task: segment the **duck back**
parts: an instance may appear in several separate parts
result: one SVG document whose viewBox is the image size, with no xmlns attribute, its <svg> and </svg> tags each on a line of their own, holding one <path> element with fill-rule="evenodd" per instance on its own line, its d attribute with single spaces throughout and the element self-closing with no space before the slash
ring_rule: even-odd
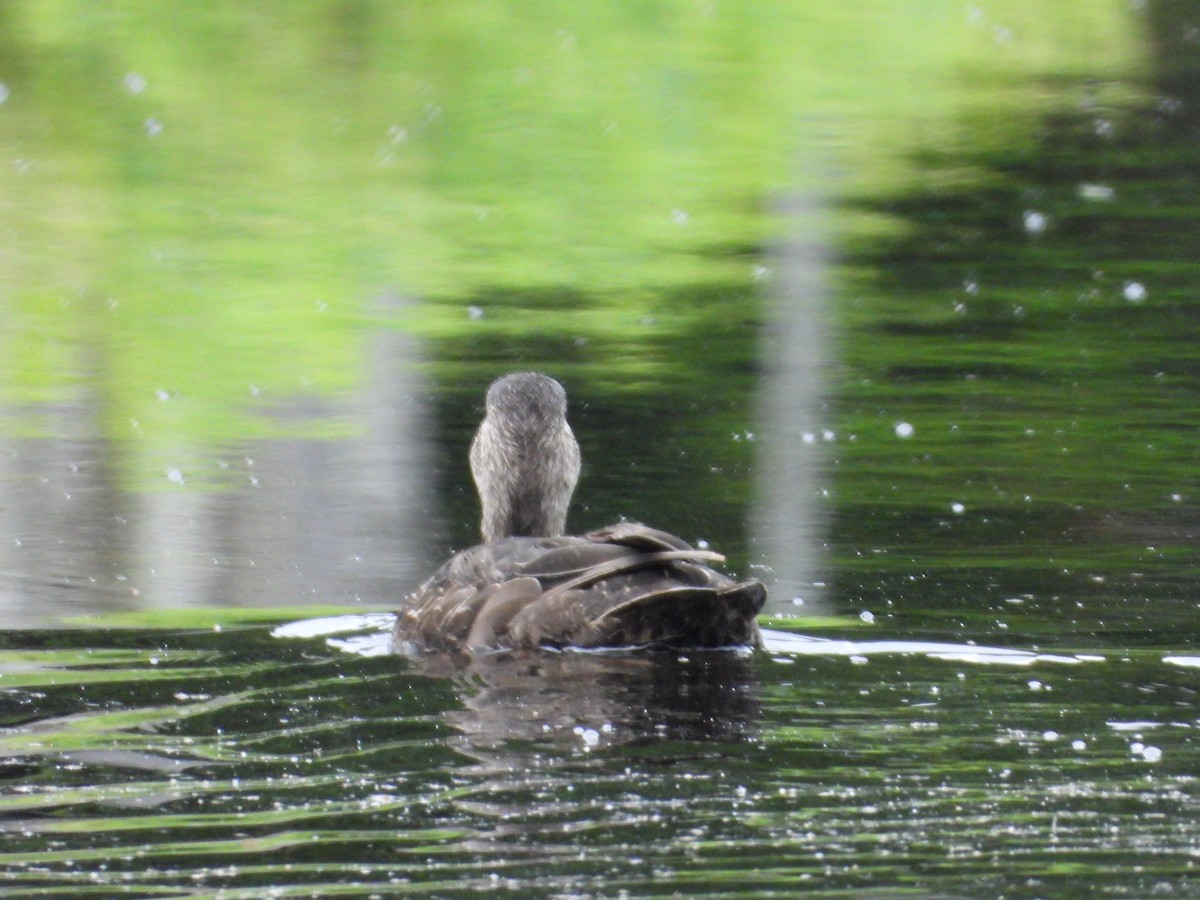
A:
<svg viewBox="0 0 1200 900">
<path fill-rule="evenodd" d="M 637 523 L 622 523 L 580 536 L 509 537 L 481 544 L 456 554 L 412 594 L 400 612 L 394 634 L 394 647 L 402 652 L 453 650 L 470 652 L 541 647 L 589 647 L 644 646 L 703 648 L 759 644 L 760 636 L 755 617 L 765 602 L 765 587 L 756 580 L 737 582 L 709 566 L 724 559 L 719 554 L 693 547 L 677 537 Z"/>
</svg>

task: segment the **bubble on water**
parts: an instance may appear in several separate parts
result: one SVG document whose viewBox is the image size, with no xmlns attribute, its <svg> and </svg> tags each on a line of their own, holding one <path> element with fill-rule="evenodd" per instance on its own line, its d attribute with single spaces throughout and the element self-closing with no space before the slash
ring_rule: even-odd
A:
<svg viewBox="0 0 1200 900">
<path fill-rule="evenodd" d="M 671 219 L 674 224 L 684 226 L 690 222 L 690 215 L 685 210 L 679 209 L 674 209 L 671 213 Z"/>
<path fill-rule="evenodd" d="M 836 439 L 836 433 L 831 430 L 826 429 L 821 431 L 821 436 L 822 440 L 826 442 L 834 442 Z"/>
<path fill-rule="evenodd" d="M 961 515 L 965 512 L 965 506 L 960 502 L 955 502 L 951 504 L 951 510 L 954 514 Z"/>
<path fill-rule="evenodd" d="M 1135 303 L 1139 303 L 1145 300 L 1147 296 L 1146 288 L 1139 282 L 1131 281 L 1125 283 L 1122 292 L 1125 299 L 1130 302 Z"/>
<path fill-rule="evenodd" d="M 816 435 L 811 432 L 805 432 L 801 438 L 802 442 L 806 444 L 814 444 L 816 441 Z"/>
<path fill-rule="evenodd" d="M 1110 120 L 1099 118 L 1094 121 L 1094 132 L 1098 137 L 1107 138 L 1111 138 L 1115 133 L 1115 126 Z"/>
<path fill-rule="evenodd" d="M 1043 683 L 1035 679 L 1028 681 L 1028 688 L 1032 691 L 1040 691 L 1043 687 Z"/>
<path fill-rule="evenodd" d="M 0 82 L 0 105 L 7 101 L 10 93 L 9 88 L 4 84 Z"/>
<path fill-rule="evenodd" d="M 1023 222 L 1025 230 L 1030 234 L 1040 234 L 1045 231 L 1048 224 L 1048 220 L 1046 215 L 1040 212 L 1032 210 L 1026 210 L 1023 215 Z"/>
<path fill-rule="evenodd" d="M 869 611 L 862 611 L 859 617 L 861 621 L 867 624 L 872 624 L 875 620 L 874 614 Z"/>
<path fill-rule="evenodd" d="M 899 422 L 894 426 L 894 430 L 897 437 L 904 439 L 910 438 L 914 434 L 915 430 L 914 426 L 907 422 Z"/>
<path fill-rule="evenodd" d="M 182 484 L 186 481 L 182 471 L 173 467 L 166 470 L 166 475 L 169 481 L 176 484 Z"/>
<path fill-rule="evenodd" d="M 1085 741 L 1081 739 L 1077 739 L 1072 742 L 1071 746 L 1074 750 L 1078 751 L 1082 751 L 1086 749 L 1087 745 Z"/>
<path fill-rule="evenodd" d="M 467 308 L 468 318 L 474 321 L 481 320 L 484 316 L 484 312 L 483 308 L 476 305 L 472 305 Z"/>
<path fill-rule="evenodd" d="M 1055 742 L 1059 740 L 1060 734 L 1053 730 L 1045 730 L 1042 735 L 1043 740 L 1047 742 Z"/>
<path fill-rule="evenodd" d="M 600 735 L 598 731 L 592 728 L 586 728 L 582 726 L 576 726 L 573 730 L 576 735 L 580 737 L 586 750 L 598 745 L 600 740 Z"/>
<path fill-rule="evenodd" d="M 161 402 L 165 402 L 169 400 L 170 396 L 169 392 L 161 388 L 155 390 L 156 398 Z"/>
<path fill-rule="evenodd" d="M 164 126 L 161 121 L 154 118 L 148 118 L 144 120 L 143 126 L 146 133 L 149 137 L 157 137 L 162 131 Z"/>
</svg>

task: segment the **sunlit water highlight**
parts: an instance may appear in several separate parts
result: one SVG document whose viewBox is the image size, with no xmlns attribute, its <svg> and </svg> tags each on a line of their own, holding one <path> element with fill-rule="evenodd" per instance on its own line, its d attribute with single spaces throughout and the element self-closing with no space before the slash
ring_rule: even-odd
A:
<svg viewBox="0 0 1200 900">
<path fill-rule="evenodd" d="M 923 656 L 932 659 L 983 664 L 1027 666 L 1042 662 L 1071 664 L 1103 661 L 1106 657 L 1094 653 L 1052 654 L 1016 648 L 982 646 L 971 642 L 957 644 L 944 642 L 907 640 L 849 641 L 808 636 L 764 628 L 762 650 L 768 653 L 807 656 L 847 657 L 855 661 L 876 655 Z M 392 653 L 391 632 L 396 618 L 390 614 L 356 614 L 298 621 L 276 627 L 271 634 L 279 638 L 310 638 L 325 637 L 328 645 L 339 650 L 365 656 L 376 656 Z M 1167 657 L 1163 660 L 1178 665 L 1188 665 L 1187 657 Z M 573 653 L 608 653 L 613 651 L 566 650 Z"/>
</svg>

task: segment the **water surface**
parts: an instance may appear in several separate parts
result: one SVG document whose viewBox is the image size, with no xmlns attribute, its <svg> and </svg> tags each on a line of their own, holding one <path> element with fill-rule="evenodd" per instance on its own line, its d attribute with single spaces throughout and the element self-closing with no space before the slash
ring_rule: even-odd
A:
<svg viewBox="0 0 1200 900">
<path fill-rule="evenodd" d="M 525 896 L 1186 896 L 1196 893 L 1200 425 L 1197 28 L 1189 3 L 880 3 L 832 12 L 793 3 L 541 4 L 535 17 L 489 1 L 466 8 L 387 3 L 83 5 L 40 0 L 0 7 L 0 702 L 0 888 L 19 896 L 520 895 Z M 559 653 L 420 661 L 385 654 L 390 611 L 451 551 L 475 541 L 478 514 L 464 459 L 488 381 L 511 369 L 545 370 L 565 383 L 586 465 L 570 523 L 576 532 L 631 517 L 706 543 L 770 586 L 768 646 L 756 653 Z"/>
</svg>

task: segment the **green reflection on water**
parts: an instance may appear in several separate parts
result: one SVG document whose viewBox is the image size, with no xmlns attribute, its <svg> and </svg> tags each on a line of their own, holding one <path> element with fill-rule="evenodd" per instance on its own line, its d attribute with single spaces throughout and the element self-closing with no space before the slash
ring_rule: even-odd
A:
<svg viewBox="0 0 1200 900">
<path fill-rule="evenodd" d="M 710 348 L 679 343 L 709 301 L 689 295 L 696 286 L 728 286 L 752 322 L 751 259 L 772 232 L 769 196 L 807 179 L 795 167 L 798 149 L 824 135 L 844 184 L 879 195 L 911 180 L 907 152 L 955 133 L 972 143 L 1007 144 L 1041 109 L 1042 97 L 1028 77 L 1048 73 L 1114 77 L 1137 65 L 1137 24 L 1120 5 L 1062 4 L 1034 11 L 1006 2 L 975 16 L 949 3 L 874 2 L 869 9 L 815 11 L 792 3 L 597 8 L 549 1 L 519 13 L 497 2 L 445 8 L 430 4 L 315 3 L 299 9 L 186 3 L 85 6 L 64 1 L 6 5 L 0 145 L 13 164 L 4 174 L 6 342 L 2 391 L 18 404 L 56 396 L 84 381 L 99 400 L 102 432 L 110 439 L 157 444 L 180 437 L 206 445 L 275 429 L 249 413 L 259 399 L 343 392 L 355 384 L 360 337 L 372 297 L 388 290 L 424 300 L 399 323 L 431 341 L 435 358 L 453 361 L 466 334 L 505 344 L 548 333 L 596 341 L 607 377 L 643 378 L 663 367 L 702 365 Z M 485 296 L 488 316 L 472 324 L 463 307 Z M 992 113 L 983 126 L 964 113 L 986 97 Z M 541 311 L 536 296 L 568 290 Z M 37 428 L 37 419 L 18 416 L 8 427 Z M 751 347 L 754 333 L 746 328 L 733 339 Z M 639 323 L 649 314 L 659 321 L 653 334 Z M 655 350 L 660 332 L 677 338 Z"/>
</svg>

